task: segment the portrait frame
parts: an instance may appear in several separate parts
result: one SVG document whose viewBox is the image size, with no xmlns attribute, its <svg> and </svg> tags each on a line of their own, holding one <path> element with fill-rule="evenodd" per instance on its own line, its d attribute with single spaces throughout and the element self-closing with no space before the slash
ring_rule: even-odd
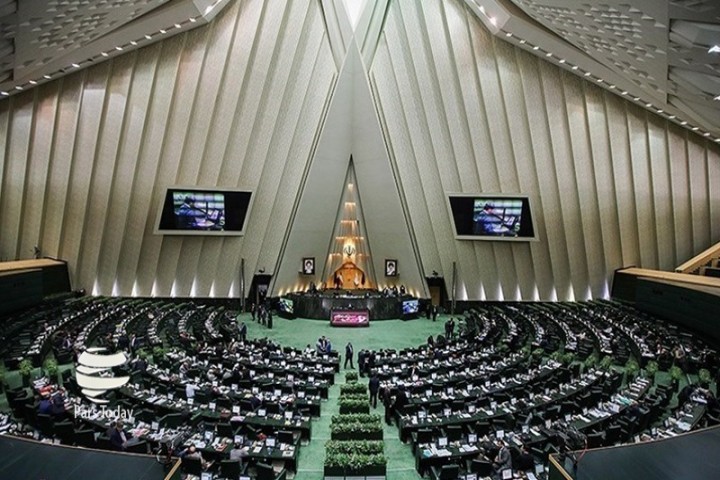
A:
<svg viewBox="0 0 720 480">
<path fill-rule="evenodd" d="M 398 259 L 385 259 L 385 277 L 396 277 L 398 274 Z"/>
<path fill-rule="evenodd" d="M 302 260 L 301 269 L 301 273 L 304 275 L 315 275 L 315 257 L 304 257 Z"/>
</svg>

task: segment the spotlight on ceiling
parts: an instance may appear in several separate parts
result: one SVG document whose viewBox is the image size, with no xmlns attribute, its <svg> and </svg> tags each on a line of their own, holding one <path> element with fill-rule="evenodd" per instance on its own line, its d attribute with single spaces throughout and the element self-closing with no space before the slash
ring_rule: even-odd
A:
<svg viewBox="0 0 720 480">
<path fill-rule="evenodd" d="M 720 53 L 720 45 L 713 45 L 708 51 L 708 53 Z"/>
</svg>

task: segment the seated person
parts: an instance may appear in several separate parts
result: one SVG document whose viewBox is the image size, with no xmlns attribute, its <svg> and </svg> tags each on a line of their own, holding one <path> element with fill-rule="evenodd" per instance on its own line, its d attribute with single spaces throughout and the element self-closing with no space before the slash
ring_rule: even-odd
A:
<svg viewBox="0 0 720 480">
<path fill-rule="evenodd" d="M 496 444 L 499 450 L 493 461 L 493 466 L 496 471 L 500 471 L 511 468 L 511 455 L 509 450 L 502 440 L 497 440 Z"/>
<path fill-rule="evenodd" d="M 128 446 L 128 438 L 123 429 L 123 422 L 119 420 L 115 423 L 115 427 L 110 433 L 110 442 L 113 450 L 120 451 L 125 451 Z"/>
<path fill-rule="evenodd" d="M 243 448 L 240 443 L 235 443 L 233 448 L 230 452 L 229 456 L 230 460 L 242 462 L 242 460 L 247 454 L 247 448 Z"/>
<path fill-rule="evenodd" d="M 207 469 L 211 466 L 213 462 L 208 462 L 204 460 L 200 451 L 199 452 L 193 444 L 190 447 L 180 453 L 180 458 L 195 459 L 200 461 L 203 469 Z"/>
<path fill-rule="evenodd" d="M 528 471 L 533 471 L 535 464 L 533 456 L 531 455 L 527 446 L 523 446 L 520 454 L 517 460 L 517 465 L 515 465 L 515 470 Z"/>
</svg>

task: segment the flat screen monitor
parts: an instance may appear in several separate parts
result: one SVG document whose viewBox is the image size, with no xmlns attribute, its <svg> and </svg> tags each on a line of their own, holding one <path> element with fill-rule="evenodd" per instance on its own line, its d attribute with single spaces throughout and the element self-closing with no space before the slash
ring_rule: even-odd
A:
<svg viewBox="0 0 720 480">
<path fill-rule="evenodd" d="M 252 192 L 228 189 L 172 186 L 167 188 L 159 213 L 155 234 L 178 235 L 243 235 L 247 217 L 251 208 Z"/>
<path fill-rule="evenodd" d="M 441 447 L 445 447 L 448 445 L 448 441 L 447 437 L 439 437 L 438 440 L 438 446 Z"/>
<path fill-rule="evenodd" d="M 412 300 L 406 300 L 402 302 L 403 315 L 417 314 L 419 310 L 419 302 L 416 298 Z"/>
<path fill-rule="evenodd" d="M 464 240 L 489 240 L 522 241 L 537 240 L 531 211 L 529 197 L 521 195 L 451 194 L 448 198 L 450 212 L 454 221 L 457 239 Z"/>
<path fill-rule="evenodd" d="M 270 448 L 274 448 L 276 445 L 276 439 L 273 437 L 267 437 L 265 441 L 266 446 Z"/>
<path fill-rule="evenodd" d="M 293 300 L 284 297 L 279 299 L 278 309 L 282 312 L 290 314 L 294 314 L 294 304 Z"/>
</svg>

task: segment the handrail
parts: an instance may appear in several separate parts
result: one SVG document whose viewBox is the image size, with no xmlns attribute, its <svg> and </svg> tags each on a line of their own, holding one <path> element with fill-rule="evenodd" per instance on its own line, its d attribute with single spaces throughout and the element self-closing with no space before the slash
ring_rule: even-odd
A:
<svg viewBox="0 0 720 480">
<path fill-rule="evenodd" d="M 706 265 L 712 259 L 720 257 L 720 241 L 718 243 L 705 250 L 679 266 L 675 270 L 676 273 L 690 273 L 702 266 Z"/>
<path fill-rule="evenodd" d="M 689 284 L 709 287 L 720 288 L 720 278 L 712 277 L 708 277 L 683 273 L 670 272 L 632 267 L 617 271 L 620 273 L 634 275 L 638 277 L 643 277 Z"/>
</svg>

